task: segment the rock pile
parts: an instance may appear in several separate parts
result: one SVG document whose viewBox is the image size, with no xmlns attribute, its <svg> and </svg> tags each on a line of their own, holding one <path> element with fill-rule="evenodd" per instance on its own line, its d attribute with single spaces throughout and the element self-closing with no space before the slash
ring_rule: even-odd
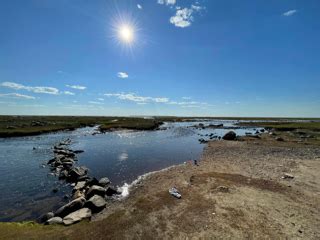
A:
<svg viewBox="0 0 320 240">
<path fill-rule="evenodd" d="M 116 194 L 120 194 L 116 189 L 116 188 L 110 185 L 111 183 L 109 179 L 105 177 L 98 180 L 96 178 L 88 176 L 88 169 L 83 166 L 75 166 L 75 162 L 77 161 L 76 154 L 82 153 L 82 150 L 72 150 L 68 147 L 72 141 L 68 139 L 54 146 L 54 158 L 48 161 L 48 165 L 50 165 L 52 172 L 59 176 L 59 179 L 71 183 L 73 187 L 71 201 L 54 212 L 48 213 L 42 217 L 42 221 L 46 224 L 60 224 L 69 225 L 81 221 L 82 219 L 91 218 L 92 214 L 99 212 L 105 208 L 108 197 L 112 196 Z"/>
</svg>

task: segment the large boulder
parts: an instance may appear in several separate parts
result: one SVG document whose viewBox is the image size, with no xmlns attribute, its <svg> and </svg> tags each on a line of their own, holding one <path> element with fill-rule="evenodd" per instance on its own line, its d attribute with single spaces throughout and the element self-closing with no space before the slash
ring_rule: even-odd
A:
<svg viewBox="0 0 320 240">
<path fill-rule="evenodd" d="M 88 208 L 83 208 L 71 213 L 63 218 L 63 221 L 64 225 L 70 225 L 72 224 L 80 221 L 87 218 L 91 218 L 92 214 L 91 210 Z"/>
<path fill-rule="evenodd" d="M 230 131 L 226 133 L 223 137 L 224 140 L 235 140 L 236 138 L 236 133 L 234 131 Z"/>
<path fill-rule="evenodd" d="M 86 197 L 87 195 L 87 199 L 91 198 L 92 196 L 97 195 L 104 196 L 106 193 L 106 189 L 102 187 L 97 185 L 94 185 L 90 187 L 88 191 Z"/>
<path fill-rule="evenodd" d="M 98 212 L 100 211 L 106 206 L 106 202 L 104 198 L 98 195 L 96 195 L 92 196 L 85 204 L 85 207 L 87 207 L 91 209 L 93 213 L 94 212 Z"/>
<path fill-rule="evenodd" d="M 106 177 L 104 177 L 100 179 L 98 183 L 99 183 L 100 186 L 105 187 L 110 184 L 110 180 Z"/>
<path fill-rule="evenodd" d="M 70 157 L 74 157 L 75 155 L 76 154 L 71 151 L 65 149 L 63 150 L 54 150 L 55 155 L 56 154 L 63 155 Z"/>
<path fill-rule="evenodd" d="M 69 173 L 69 177 L 68 177 L 70 181 L 76 181 L 81 177 L 87 176 L 86 175 L 88 171 L 89 170 L 85 167 L 81 167 L 83 166 L 79 167 L 76 167 L 71 169 Z"/>
<path fill-rule="evenodd" d="M 80 197 L 76 199 L 75 199 L 67 204 L 61 207 L 55 212 L 55 216 L 64 217 L 72 212 L 73 212 L 83 207 L 85 203 L 86 199 L 84 197 Z"/>
<path fill-rule="evenodd" d="M 63 223 L 63 219 L 60 217 L 54 217 L 52 218 L 51 218 L 48 220 L 46 222 L 47 225 L 62 224 Z"/>
<path fill-rule="evenodd" d="M 86 181 L 81 181 L 77 182 L 77 183 L 73 190 L 75 191 L 83 189 L 86 185 Z"/>
</svg>

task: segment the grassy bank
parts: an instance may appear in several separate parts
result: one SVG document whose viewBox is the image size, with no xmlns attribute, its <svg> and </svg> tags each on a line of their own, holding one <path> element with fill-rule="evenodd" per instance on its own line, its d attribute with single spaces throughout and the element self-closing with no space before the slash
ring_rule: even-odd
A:
<svg viewBox="0 0 320 240">
<path fill-rule="evenodd" d="M 157 128 L 160 124 L 159 120 L 138 118 L 126 117 L 98 117 L 76 116 L 0 116 L 0 137 L 8 137 L 23 136 L 36 135 L 44 133 L 53 132 L 63 130 L 73 130 L 80 127 L 99 125 L 101 125 L 101 130 L 103 131 L 120 128 L 142 130 L 151 130 Z"/>
<path fill-rule="evenodd" d="M 290 122 L 283 122 L 279 121 L 277 122 L 245 122 L 239 123 L 239 125 L 244 126 L 264 127 L 266 128 L 273 129 L 280 131 L 291 131 L 301 129 L 301 130 L 305 130 L 320 131 L 320 122 L 311 121 L 309 122 L 298 122 L 294 121 Z"/>
</svg>

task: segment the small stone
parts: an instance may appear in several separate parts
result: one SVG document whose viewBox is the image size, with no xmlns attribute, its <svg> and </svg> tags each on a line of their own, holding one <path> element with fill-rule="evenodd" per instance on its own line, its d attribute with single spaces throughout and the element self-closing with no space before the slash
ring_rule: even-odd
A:
<svg viewBox="0 0 320 240">
<path fill-rule="evenodd" d="M 64 225 L 70 225 L 72 224 L 80 221 L 87 218 L 91 218 L 92 214 L 91 210 L 88 208 L 83 208 L 71 213 L 63 218 L 63 221 Z"/>
<path fill-rule="evenodd" d="M 229 188 L 225 186 L 218 186 L 217 189 L 219 192 L 225 192 L 223 193 L 229 192 Z"/>
<path fill-rule="evenodd" d="M 293 175 L 286 173 L 282 176 L 282 179 L 292 179 L 295 177 Z"/>
<path fill-rule="evenodd" d="M 110 180 L 106 177 L 102 178 L 99 180 L 99 185 L 103 187 L 106 187 L 109 183 L 110 185 Z"/>
<path fill-rule="evenodd" d="M 46 221 L 46 224 L 51 225 L 58 224 L 62 224 L 63 222 L 62 218 L 60 217 L 52 217 L 54 218 L 50 218 L 50 219 Z"/>
</svg>

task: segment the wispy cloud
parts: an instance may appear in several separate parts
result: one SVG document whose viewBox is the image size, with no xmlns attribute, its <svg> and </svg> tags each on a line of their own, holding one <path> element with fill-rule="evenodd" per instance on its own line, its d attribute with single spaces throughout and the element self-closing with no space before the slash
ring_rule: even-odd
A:
<svg viewBox="0 0 320 240">
<path fill-rule="evenodd" d="M 293 10 L 290 10 L 286 12 L 285 11 L 282 15 L 287 17 L 290 16 L 294 15 L 297 11 L 296 9 L 291 9 Z"/>
<path fill-rule="evenodd" d="M 192 98 L 190 97 L 182 97 L 183 100 L 190 100 Z"/>
<path fill-rule="evenodd" d="M 88 87 L 77 85 L 66 85 L 67 87 L 79 90 L 84 90 Z"/>
<path fill-rule="evenodd" d="M 94 101 L 89 101 L 88 103 L 92 104 L 101 105 L 105 103 Z"/>
<path fill-rule="evenodd" d="M 140 96 L 133 93 L 106 93 L 105 96 L 110 97 L 115 97 L 121 100 L 124 100 L 131 101 L 139 103 L 143 102 L 145 103 L 150 102 L 161 103 L 165 103 L 169 102 L 169 98 L 163 97 L 152 97 Z"/>
<path fill-rule="evenodd" d="M 142 10 L 142 6 L 139 4 L 137 4 L 137 8 L 141 10 Z"/>
<path fill-rule="evenodd" d="M 182 8 L 184 9 L 177 8 L 175 15 L 170 18 L 170 23 L 171 23 L 177 27 L 185 28 L 190 26 L 194 20 L 193 14 L 202 10 L 203 8 L 203 7 L 196 5 L 191 5 L 191 7 L 189 8 Z"/>
<path fill-rule="evenodd" d="M 75 95 L 75 93 L 68 91 L 67 91 L 62 92 L 66 95 Z"/>
<path fill-rule="evenodd" d="M 127 73 L 123 72 L 118 72 L 117 75 L 119 78 L 128 78 L 129 76 Z"/>
<path fill-rule="evenodd" d="M 17 93 L 8 93 L 6 94 L 0 94 L 0 97 L 17 98 L 24 99 L 37 99 L 33 96 L 25 95 Z"/>
<path fill-rule="evenodd" d="M 36 93 L 40 93 L 47 94 L 57 95 L 59 94 L 59 90 L 57 88 L 51 87 L 43 87 L 37 86 L 35 87 L 27 86 L 20 84 L 12 82 L 4 82 L 0 84 L 0 86 L 9 88 L 17 90 L 24 90 Z"/>
<path fill-rule="evenodd" d="M 104 98 L 97 98 L 97 100 L 102 101 L 104 101 Z"/>
<path fill-rule="evenodd" d="M 158 2 L 157 0 L 158 4 L 173 5 L 176 4 L 176 0 L 158 0 Z"/>
</svg>

